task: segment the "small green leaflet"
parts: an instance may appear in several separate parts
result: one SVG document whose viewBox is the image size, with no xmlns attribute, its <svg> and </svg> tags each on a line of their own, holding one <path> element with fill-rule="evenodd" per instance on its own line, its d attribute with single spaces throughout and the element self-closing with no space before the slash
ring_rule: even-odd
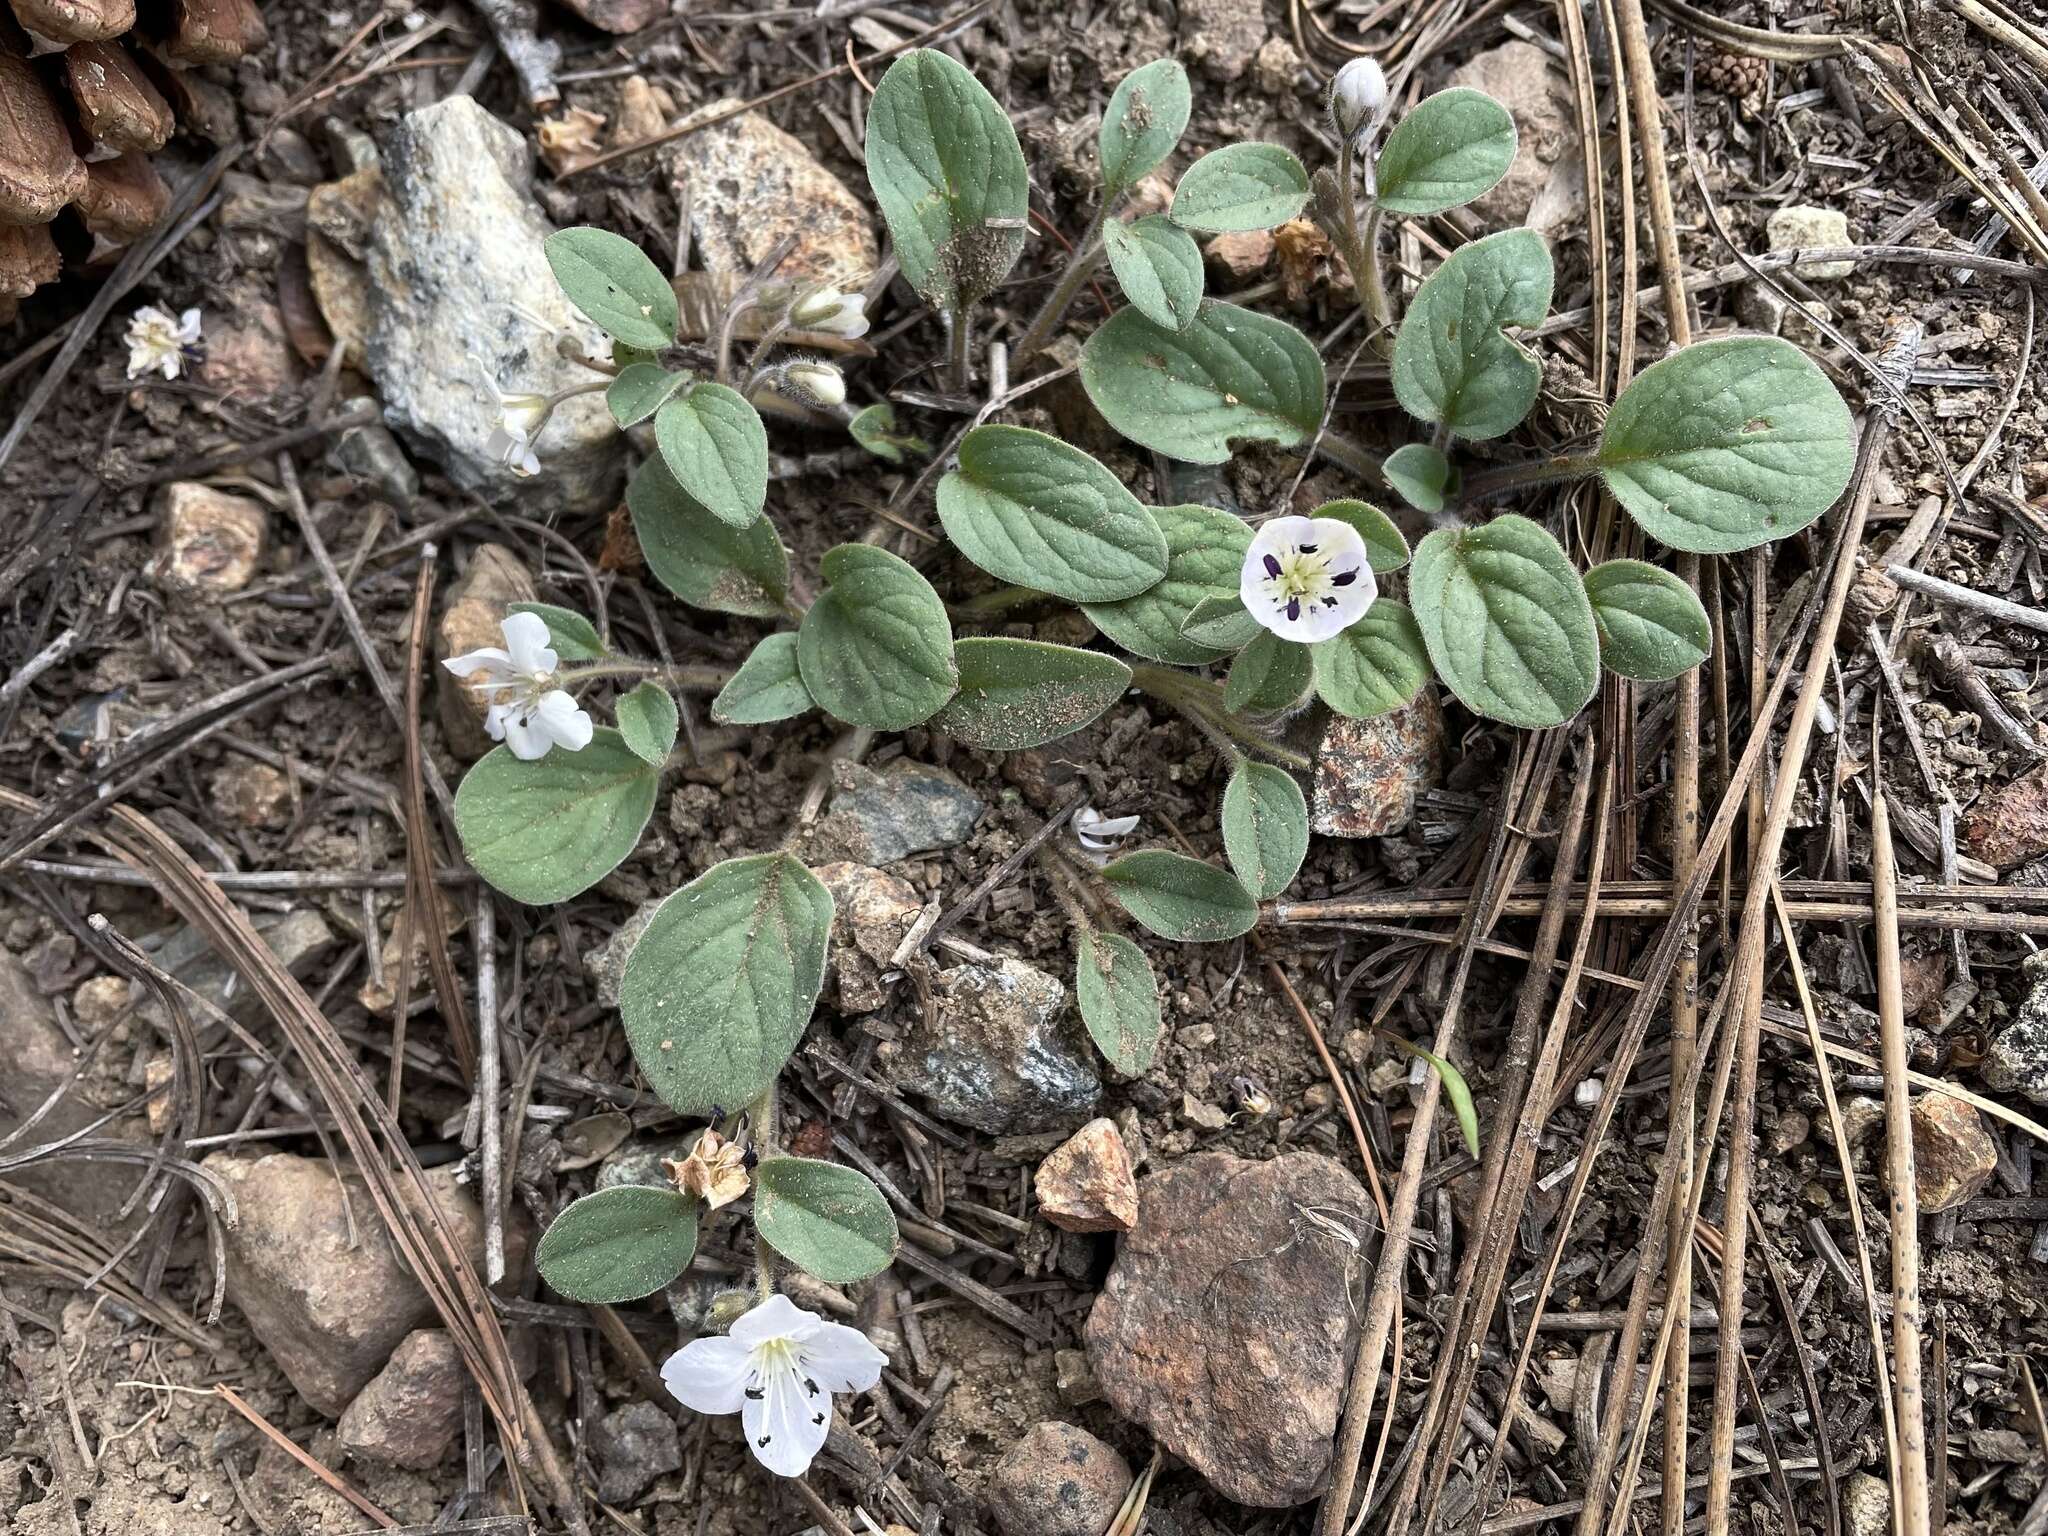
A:
<svg viewBox="0 0 2048 1536">
<path fill-rule="evenodd" d="M 787 1156 L 764 1158 L 755 1175 L 754 1226 L 761 1237 L 782 1256 L 818 1280 L 831 1284 L 853 1284 L 878 1274 L 893 1261 L 898 1243 L 897 1220 L 874 1182 L 855 1169 L 826 1161 Z"/>
<path fill-rule="evenodd" d="M 1185 68 L 1175 59 L 1159 59 L 1139 67 L 1118 84 L 1105 111 L 1098 137 L 1105 205 L 1158 166 L 1175 147 L 1187 125 L 1191 110 L 1191 92 Z"/>
<path fill-rule="evenodd" d="M 1240 758 L 1229 779 L 1222 802 L 1222 832 L 1227 855 L 1240 883 L 1256 899 L 1278 898 L 1297 874 L 1309 846 L 1308 810 L 1302 790 L 1292 776 L 1277 766 Z"/>
<path fill-rule="evenodd" d="M 683 397 L 670 400 L 655 413 L 655 438 L 664 462 L 683 489 L 719 520 L 743 529 L 759 519 L 765 506 L 768 466 L 766 430 L 755 407 L 736 391 L 718 383 L 698 383 Z"/>
<path fill-rule="evenodd" d="M 1819 517 L 1847 487 L 1854 463 L 1850 413 L 1832 383 L 1802 351 L 1778 337 L 1734 336 L 1697 343 L 1648 367 L 1627 386 L 1610 411 L 1596 458 L 1610 491 L 1647 533 L 1673 548 L 1704 554 L 1733 553 L 1798 532 Z"/>
<path fill-rule="evenodd" d="M 985 425 L 971 429 L 960 442 L 958 467 L 941 479 L 936 498 L 938 514 L 949 538 L 974 563 L 999 579 L 1077 602 L 1109 601 L 1136 595 L 1157 583 L 1167 569 L 1166 543 L 1158 524 L 1119 479 L 1088 454 L 1044 433 L 1010 425 Z"/>
<path fill-rule="evenodd" d="M 1082 352 L 1081 375 L 1086 393 L 1112 427 L 1135 442 L 1189 463 L 1220 464 L 1230 457 L 1233 441 L 1268 441 L 1284 447 L 1304 441 L 1320 424 L 1326 394 L 1323 360 L 1307 337 L 1288 323 L 1212 299 L 1203 301 L 1193 322 L 1179 332 L 1157 325 L 1133 307 L 1120 311 L 1090 337 Z"/>
<path fill-rule="evenodd" d="M 1434 513 L 1442 510 L 1452 474 L 1451 466 L 1443 454 L 1427 444 L 1411 443 L 1397 448 L 1382 462 L 1382 472 L 1388 483 L 1407 504 L 1421 511 Z"/>
<path fill-rule="evenodd" d="M 664 687 L 648 679 L 619 699 L 616 710 L 620 736 L 631 751 L 651 765 L 661 766 L 674 746 L 679 731 L 679 713 L 673 698 Z"/>
<path fill-rule="evenodd" d="M 1622 559 L 1599 564 L 1586 574 L 1584 582 L 1599 635 L 1602 661 L 1613 671 L 1637 681 L 1660 681 L 1678 676 L 1696 666 L 1710 654 L 1712 642 L 1711 622 L 1698 596 L 1676 575 L 1641 561 Z"/>
<path fill-rule="evenodd" d="M 1236 603 L 1237 582 L 1252 533 L 1243 520 L 1228 512 L 1200 504 L 1150 509 L 1166 540 L 1167 562 L 1164 578 L 1137 596 L 1112 603 L 1082 604 L 1083 613 L 1112 641 L 1139 656 L 1171 665 L 1201 665 L 1218 659 L 1234 647 L 1203 644 L 1182 632 L 1198 606 L 1210 598 Z"/>
<path fill-rule="evenodd" d="M 1267 143 L 1243 143 L 1223 147 L 1202 157 L 1181 177 L 1169 212 L 1173 222 L 1187 229 L 1212 234 L 1270 229 L 1299 215 L 1309 199 L 1309 177 L 1297 158 L 1285 148 Z"/>
<path fill-rule="evenodd" d="M 1162 938 L 1183 942 L 1219 942 L 1240 936 L 1257 924 L 1258 905 L 1234 876 L 1199 860 L 1161 850 L 1143 850 L 1122 856 L 1101 870 L 1101 876 L 1124 909 L 1147 930 Z"/>
<path fill-rule="evenodd" d="M 673 288 L 653 262 L 630 241 L 610 231 L 587 227 L 562 230 L 545 239 L 544 254 L 564 293 L 578 309 L 616 341 L 638 349 L 659 350 L 674 342 L 679 309 Z"/>
<path fill-rule="evenodd" d="M 1427 216 L 1466 204 L 1490 191 L 1511 168 L 1518 143 L 1514 122 L 1506 108 L 1482 91 L 1456 86 L 1429 97 L 1401 119 L 1388 136 L 1377 161 L 1378 203 L 1385 212 L 1406 216 Z"/>
<path fill-rule="evenodd" d="M 1113 218 L 1104 225 L 1103 238 L 1110 266 L 1129 303 L 1154 324 L 1176 331 L 1183 329 L 1196 317 L 1203 292 L 1202 253 L 1191 236 L 1165 216 L 1154 214 L 1127 225 Z"/>
<path fill-rule="evenodd" d="M 1028 169 L 1012 124 L 990 94 L 965 68 L 943 53 L 923 48 L 904 54 L 887 70 L 869 105 L 865 154 L 869 182 L 889 228 L 904 277 L 935 307 L 958 314 L 995 289 L 1022 252 L 1028 215 Z"/>
<path fill-rule="evenodd" d="M 671 372 L 654 363 L 635 362 L 622 367 L 605 392 L 607 404 L 616 423 L 622 429 L 635 425 L 651 416 L 678 391 L 691 383 L 691 376 L 685 373 Z"/>
<path fill-rule="evenodd" d="M 698 1203 L 676 1190 L 634 1185 L 603 1189 L 572 1202 L 547 1229 L 536 1248 L 536 1263 L 542 1277 L 559 1295 L 584 1304 L 615 1304 L 635 1300 L 664 1287 L 687 1267 L 695 1252 L 698 1229 Z"/>
<path fill-rule="evenodd" d="M 826 553 L 819 567 L 829 586 L 805 614 L 799 630 L 799 664 L 803 683 L 823 710 L 845 723 L 880 730 L 902 730 L 931 718 L 953 694 L 958 681 L 950 626 L 943 603 L 924 577 L 902 559 L 867 545 L 841 545 Z"/>
<path fill-rule="evenodd" d="M 628 748 L 618 731 L 599 726 L 590 744 L 578 752 L 557 748 L 536 761 L 521 761 L 502 745 L 492 750 L 465 774 L 455 798 L 455 821 L 465 854 L 480 875 L 496 889 L 521 902 L 536 905 L 564 901 L 597 883 L 632 853 L 655 805 L 659 772 Z"/>
<path fill-rule="evenodd" d="M 1501 436 L 1520 422 L 1532 407 L 1542 380 L 1542 364 L 1526 347 L 1503 334 L 1504 325 L 1535 326 L 1546 317 L 1552 293 L 1553 267 L 1547 242 L 1532 230 L 1511 228 L 1455 250 L 1421 286 L 1397 333 L 1391 369 L 1396 396 L 1403 408 L 1423 421 L 1445 424 L 1456 436 L 1475 440 Z"/>
<path fill-rule="evenodd" d="M 1229 594 L 1202 598 L 1181 623 L 1181 634 L 1191 641 L 1227 653 L 1242 649 L 1265 630 L 1245 608 L 1235 591 Z"/>
<path fill-rule="evenodd" d="M 1334 637 L 1310 647 L 1315 691 L 1337 714 L 1363 719 L 1387 714 L 1411 702 L 1432 674 L 1424 638 L 1409 608 L 1393 599 L 1380 596 L 1358 621 Z"/>
<path fill-rule="evenodd" d="M 1365 502 L 1347 499 L 1325 503 L 1310 514 L 1314 518 L 1327 518 L 1345 522 L 1359 533 L 1366 546 L 1369 565 L 1376 576 L 1400 570 L 1411 558 L 1408 544 L 1399 529 L 1385 513 Z"/>
<path fill-rule="evenodd" d="M 894 405 L 884 400 L 868 406 L 857 412 L 849 423 L 848 430 L 856 443 L 877 457 L 895 466 L 904 463 L 907 455 L 928 457 L 932 449 L 924 440 L 898 430 Z"/>
<path fill-rule="evenodd" d="M 1085 1026 L 1101 1053 L 1114 1069 L 1129 1077 L 1140 1076 L 1149 1068 L 1157 1049 L 1161 1028 L 1161 1007 L 1157 980 L 1140 947 L 1120 935 L 1093 930 L 1082 933 L 1077 942 L 1076 995 Z"/>
<path fill-rule="evenodd" d="M 711 708 L 712 719 L 721 724 L 746 725 L 765 724 L 796 716 L 814 707 L 814 701 L 803 683 L 800 671 L 798 635 L 788 631 L 772 634 L 762 639 L 714 699 Z"/>
<path fill-rule="evenodd" d="M 655 1092 L 678 1113 L 693 1114 L 749 1103 L 775 1079 L 803 1034 L 822 985 L 834 901 L 826 887 L 796 859 L 780 853 L 725 860 L 664 900 L 628 957 L 620 985 L 620 1009 L 634 1058 Z"/>
<path fill-rule="evenodd" d="M 1477 1160 L 1481 1155 L 1476 1111 L 1469 1087 L 1462 1075 L 1453 1065 L 1433 1052 L 1395 1036 L 1388 1036 L 1405 1053 L 1426 1062 L 1437 1071 L 1458 1123 L 1467 1150 Z"/>
<path fill-rule="evenodd" d="M 775 617 L 782 612 L 789 581 L 789 560 L 772 523 L 763 517 L 741 529 L 715 517 L 682 488 L 659 457 L 647 459 L 628 484 L 627 504 L 641 550 L 654 576 L 679 599 L 697 608 L 755 618 Z"/>
<path fill-rule="evenodd" d="M 1021 750 L 1045 744 L 1085 727 L 1108 709 L 1131 683 L 1131 668 L 1114 657 L 1100 652 L 1029 640 L 1000 638 L 969 638 L 955 643 L 960 688 L 930 724 L 972 746 L 998 751 Z"/>
<path fill-rule="evenodd" d="M 1418 547 L 1409 583 L 1414 614 L 1437 674 L 1462 702 L 1479 714 L 1517 726 L 1545 729 L 1569 719 L 1592 698 L 1598 684 L 1598 638 L 1585 588 L 1561 546 L 1543 527 L 1518 515 L 1505 514 L 1478 528 L 1433 531 Z"/>
<path fill-rule="evenodd" d="M 1263 627 L 1237 655 L 1225 680 L 1224 702 L 1232 712 L 1257 716 L 1276 714 L 1300 703 L 1311 684 L 1312 671 L 1309 647 L 1282 639 Z"/>
<path fill-rule="evenodd" d="M 592 623 L 581 614 L 567 608 L 536 602 L 515 602 L 507 606 L 507 613 L 531 613 L 543 619 L 549 630 L 549 644 L 561 662 L 584 662 L 596 660 L 606 654 L 601 638 Z"/>
</svg>

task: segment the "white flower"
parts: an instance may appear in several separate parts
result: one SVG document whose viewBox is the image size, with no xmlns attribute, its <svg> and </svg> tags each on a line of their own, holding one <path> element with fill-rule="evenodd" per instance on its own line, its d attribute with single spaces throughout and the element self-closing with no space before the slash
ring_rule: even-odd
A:
<svg viewBox="0 0 2048 1536">
<path fill-rule="evenodd" d="M 727 1335 L 695 1339 L 666 1360 L 661 1375 L 670 1392 L 687 1407 L 704 1414 L 739 1413 L 751 1452 L 770 1471 L 785 1477 L 802 1476 L 829 1435 L 833 1392 L 863 1392 L 877 1384 L 886 1358 L 859 1330 L 824 1321 L 778 1293 L 753 1307 L 733 1324 Z"/>
<path fill-rule="evenodd" d="M 1331 80 L 1328 105 L 1333 124 L 1339 133 L 1352 138 L 1376 130 L 1384 120 L 1389 107 L 1389 94 L 1384 72 L 1374 59 L 1361 57 L 1352 59 L 1340 69 Z"/>
<path fill-rule="evenodd" d="M 1140 825 L 1140 816 L 1134 815 L 1112 818 L 1105 816 L 1091 805 L 1084 805 L 1075 815 L 1073 822 L 1076 840 L 1084 851 L 1092 855 L 1105 855 L 1113 852 L 1125 838 Z"/>
<path fill-rule="evenodd" d="M 159 371 L 166 380 L 177 378 L 200 339 L 201 311 L 197 308 L 188 309 L 175 318 L 167 311 L 155 306 L 145 306 L 134 312 L 124 337 L 129 350 L 127 375 L 131 380 Z"/>
<path fill-rule="evenodd" d="M 1259 529 L 1250 544 L 1240 576 L 1240 599 L 1256 621 L 1283 639 L 1310 644 L 1330 638 L 1361 618 L 1378 594 L 1363 538 L 1351 525 L 1336 519 L 1290 516 L 1270 520 Z"/>
<path fill-rule="evenodd" d="M 504 741 L 516 758 L 536 761 L 557 745 L 571 751 L 580 750 L 591 742 L 594 728 L 589 714 L 577 705 L 572 695 L 556 686 L 557 653 L 548 645 L 549 633 L 546 622 L 537 615 L 523 612 L 508 615 L 501 625 L 507 648 L 484 647 L 441 663 L 489 702 L 485 724 L 491 739 Z"/>
<path fill-rule="evenodd" d="M 846 398 L 845 381 L 838 369 L 829 363 L 810 361 L 792 364 L 782 372 L 785 387 L 810 402 L 827 409 L 842 405 Z"/>
<path fill-rule="evenodd" d="M 807 295 L 791 307 L 788 316 L 789 323 L 794 329 L 832 334 L 853 340 L 863 336 L 869 331 L 869 322 L 865 314 L 865 295 L 855 292 L 851 293 L 833 288 L 824 288 Z"/>
<path fill-rule="evenodd" d="M 511 393 L 498 391 L 498 398 L 502 413 L 502 424 L 507 433 L 515 433 L 529 440 L 537 439 L 552 413 L 553 401 L 547 396 L 529 392 Z"/>
<path fill-rule="evenodd" d="M 502 424 L 491 432 L 485 443 L 484 452 L 493 461 L 507 468 L 520 477 L 531 477 L 539 473 L 540 465 L 530 437 L 507 424 Z"/>
</svg>

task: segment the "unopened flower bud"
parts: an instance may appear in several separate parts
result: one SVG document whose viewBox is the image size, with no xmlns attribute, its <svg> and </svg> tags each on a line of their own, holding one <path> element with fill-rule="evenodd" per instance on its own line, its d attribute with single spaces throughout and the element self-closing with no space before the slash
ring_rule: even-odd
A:
<svg viewBox="0 0 2048 1536">
<path fill-rule="evenodd" d="M 1331 80 L 1328 110 L 1335 130 L 1348 139 L 1375 130 L 1384 119 L 1389 106 L 1389 94 L 1385 74 L 1376 60 L 1361 56 L 1345 64 Z"/>
<path fill-rule="evenodd" d="M 791 327 L 798 330 L 828 333 L 852 339 L 865 335 L 870 326 L 865 314 L 865 296 L 860 293 L 849 293 L 833 288 L 825 288 L 809 293 L 792 305 L 787 318 Z"/>
<path fill-rule="evenodd" d="M 819 407 L 829 409 L 843 404 L 846 398 L 845 380 L 837 368 L 825 362 L 798 362 L 784 370 L 783 381 L 785 388 Z"/>
</svg>

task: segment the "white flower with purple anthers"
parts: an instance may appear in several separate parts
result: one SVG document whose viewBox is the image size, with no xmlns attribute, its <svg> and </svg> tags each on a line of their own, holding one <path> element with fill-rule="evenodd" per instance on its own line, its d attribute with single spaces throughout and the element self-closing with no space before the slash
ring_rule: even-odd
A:
<svg viewBox="0 0 2048 1536">
<path fill-rule="evenodd" d="M 201 333 L 201 310 L 192 307 L 175 316 L 157 306 L 142 306 L 131 317 L 124 339 L 129 349 L 127 376 L 132 380 L 151 373 L 160 373 L 167 381 L 176 379 L 196 353 Z"/>
<path fill-rule="evenodd" d="M 486 730 L 493 740 L 502 740 L 517 758 L 528 761 L 543 758 L 555 745 L 576 752 L 589 744 L 595 731 L 590 716 L 557 684 L 558 655 L 548 644 L 550 636 L 546 622 L 535 613 L 510 613 L 501 623 L 506 648 L 487 647 L 445 660 L 442 665 L 487 699 Z"/>
<path fill-rule="evenodd" d="M 762 1301 L 733 1323 L 728 1335 L 697 1338 L 668 1358 L 661 1377 L 671 1393 L 687 1407 L 704 1414 L 740 1414 L 750 1451 L 768 1470 L 785 1477 L 801 1477 L 825 1443 L 830 1430 L 833 1392 L 861 1392 L 876 1386 L 887 1358 L 857 1329 L 825 1321 L 779 1294 Z"/>
<path fill-rule="evenodd" d="M 1287 516 L 1265 522 L 1251 541 L 1240 575 L 1240 598 L 1248 612 L 1263 626 L 1284 639 L 1304 644 L 1327 640 L 1361 618 L 1376 598 L 1377 589 L 1364 540 L 1352 525 L 1336 519 Z"/>
</svg>

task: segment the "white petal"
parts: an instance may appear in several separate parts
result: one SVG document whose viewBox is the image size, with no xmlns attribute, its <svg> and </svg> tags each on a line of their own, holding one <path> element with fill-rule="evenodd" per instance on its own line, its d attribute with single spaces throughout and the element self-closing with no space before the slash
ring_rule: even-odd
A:
<svg viewBox="0 0 2048 1536">
<path fill-rule="evenodd" d="M 558 656 L 549 646 L 550 634 L 546 621 L 536 614 L 528 612 L 517 612 L 506 615 L 501 624 L 511 662 L 523 672 L 533 676 L 542 676 L 554 672 L 558 663 Z"/>
<path fill-rule="evenodd" d="M 511 674 L 512 658 L 507 651 L 494 647 L 483 647 L 471 652 L 443 660 L 442 665 L 456 676 L 466 678 L 479 673 L 485 674 L 484 686 L 490 686 L 492 677 Z"/>
<path fill-rule="evenodd" d="M 185 343 L 195 343 L 200 339 L 201 329 L 201 310 L 195 307 L 185 310 L 180 318 L 176 333 L 179 341 Z"/>
<path fill-rule="evenodd" d="M 1320 602 L 1304 604 L 1299 621 L 1288 621 L 1284 613 L 1266 626 L 1283 638 L 1303 644 L 1311 644 L 1331 638 L 1347 627 L 1355 617 L 1341 604 L 1334 608 Z"/>
<path fill-rule="evenodd" d="M 515 757 L 525 761 L 534 761 L 545 757 L 554 744 L 554 738 L 535 723 L 523 705 L 506 709 L 502 719 L 504 741 Z"/>
<path fill-rule="evenodd" d="M 830 1395 L 817 1381 L 805 1382 L 793 1369 L 769 1372 L 760 1379 L 760 1398 L 746 1397 L 741 1406 L 741 1419 L 751 1453 L 770 1471 L 785 1477 L 802 1476 L 829 1436 L 832 1412 Z"/>
<path fill-rule="evenodd" d="M 1320 518 L 1304 520 L 1309 524 L 1306 542 L 1331 558 L 1333 570 L 1348 568 L 1349 561 L 1353 559 L 1370 568 L 1369 555 L 1362 536 L 1351 524 L 1338 519 Z"/>
<path fill-rule="evenodd" d="M 800 1355 L 801 1370 L 829 1392 L 855 1392 L 868 1390 L 878 1383 L 887 1357 L 858 1329 L 825 1321 L 814 1336 L 802 1345 Z"/>
<path fill-rule="evenodd" d="M 1076 815 L 1074 823 L 1079 834 L 1110 838 L 1123 837 L 1136 830 L 1140 823 L 1140 817 L 1134 814 L 1115 818 L 1105 817 L 1091 806 L 1082 808 Z"/>
<path fill-rule="evenodd" d="M 501 741 L 506 740 L 506 722 L 517 715 L 519 706 L 509 703 L 491 704 L 486 712 L 485 723 L 486 732 L 492 740 Z"/>
<path fill-rule="evenodd" d="M 662 1378 L 669 1391 L 685 1406 L 705 1414 L 727 1414 L 740 1411 L 745 1401 L 744 1392 L 751 1370 L 749 1350 L 744 1345 L 726 1335 L 697 1338 L 669 1357 L 662 1369 Z"/>
<path fill-rule="evenodd" d="M 578 751 L 587 746 L 593 738 L 594 728 L 590 715 L 577 705 L 573 697 L 564 690 L 550 690 L 539 699 L 534 710 L 535 728 L 548 734 L 556 744 L 570 751 Z"/>
<path fill-rule="evenodd" d="M 822 1324 L 817 1315 L 797 1306 L 784 1295 L 778 1293 L 757 1304 L 730 1326 L 730 1336 L 751 1347 L 778 1338 L 789 1338 L 801 1342 L 813 1336 Z"/>
</svg>

